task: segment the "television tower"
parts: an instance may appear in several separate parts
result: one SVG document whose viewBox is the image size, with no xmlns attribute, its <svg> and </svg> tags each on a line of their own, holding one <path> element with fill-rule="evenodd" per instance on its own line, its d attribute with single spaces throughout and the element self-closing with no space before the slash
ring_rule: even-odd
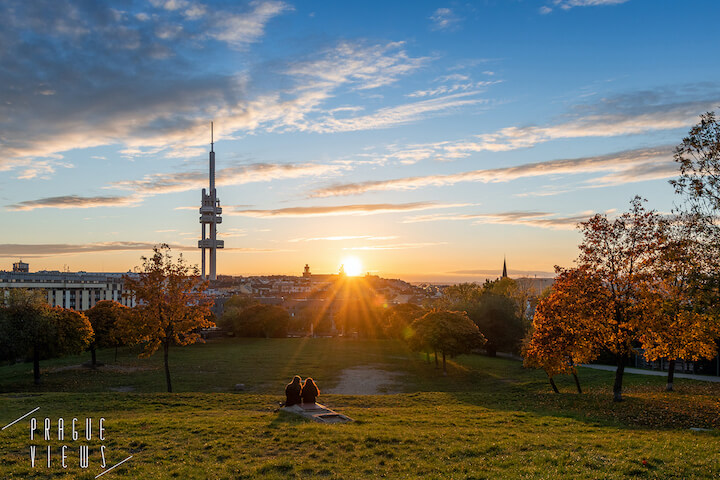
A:
<svg viewBox="0 0 720 480">
<path fill-rule="evenodd" d="M 207 280 L 206 271 L 206 249 L 210 250 L 209 261 L 210 265 L 209 280 L 217 280 L 216 267 L 216 254 L 218 248 L 224 248 L 224 240 L 217 240 L 217 224 L 222 223 L 220 202 L 216 195 L 215 182 L 215 158 L 213 132 L 213 124 L 211 121 L 211 150 L 209 153 L 209 194 L 203 188 L 200 210 L 200 222 L 202 226 L 201 240 L 198 241 L 198 247 L 202 252 L 202 278 Z M 206 237 L 206 226 L 209 226 L 209 238 Z"/>
</svg>

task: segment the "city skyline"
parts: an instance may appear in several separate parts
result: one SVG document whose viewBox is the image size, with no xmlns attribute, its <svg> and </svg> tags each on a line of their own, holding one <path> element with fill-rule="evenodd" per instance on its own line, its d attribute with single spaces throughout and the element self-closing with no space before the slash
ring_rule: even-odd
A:
<svg viewBox="0 0 720 480">
<path fill-rule="evenodd" d="M 102 3 L 8 1 L 0 6 L 6 25 L 0 33 L 0 185 L 3 228 L 0 232 L 0 270 L 21 259 L 37 270 L 127 271 L 160 242 L 200 266 L 197 196 L 208 180 L 209 123 L 214 121 L 218 195 L 223 201 L 223 222 L 217 230 L 226 247 L 217 254 L 218 275 L 300 274 L 306 263 L 317 273 L 334 273 L 352 257 L 372 274 L 411 281 L 471 281 L 497 277 L 506 256 L 510 276 L 551 276 L 554 264 L 571 267 L 580 237 L 575 225 L 593 214 L 625 211 L 635 193 L 648 199 L 648 207 L 667 213 L 678 200 L 667 181 L 678 172 L 671 153 L 703 112 L 720 108 L 719 66 L 709 60 L 692 32 L 712 31 L 720 6 L 710 1 L 580 0 L 378 3 L 151 0 Z"/>
</svg>

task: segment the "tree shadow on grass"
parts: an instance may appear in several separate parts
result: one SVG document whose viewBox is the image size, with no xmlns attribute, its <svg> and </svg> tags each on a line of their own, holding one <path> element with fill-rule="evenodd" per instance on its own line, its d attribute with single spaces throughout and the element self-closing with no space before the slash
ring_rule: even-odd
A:
<svg viewBox="0 0 720 480">
<path fill-rule="evenodd" d="M 703 385 L 693 381 L 687 381 L 676 384 L 676 392 L 664 392 L 665 378 L 626 374 L 624 381 L 624 402 L 613 402 L 611 388 L 615 372 L 582 369 L 580 375 L 584 393 L 576 393 L 572 377 L 555 378 L 562 393 L 556 394 L 551 391 L 544 372 L 524 369 L 518 361 L 465 355 L 459 362 L 452 362 L 447 378 L 431 368 L 426 368 L 426 378 L 420 381 L 420 390 L 426 390 L 429 384 L 435 387 L 435 391 L 447 393 L 455 400 L 485 408 L 503 411 L 520 411 L 538 415 L 565 418 L 592 424 L 600 424 L 632 429 L 657 429 L 720 428 L 720 407 L 716 400 L 720 394 L 720 385 Z"/>
</svg>

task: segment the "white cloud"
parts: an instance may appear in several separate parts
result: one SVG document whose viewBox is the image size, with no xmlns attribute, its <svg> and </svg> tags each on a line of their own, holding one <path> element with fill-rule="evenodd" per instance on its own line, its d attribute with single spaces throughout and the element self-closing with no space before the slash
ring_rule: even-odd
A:
<svg viewBox="0 0 720 480">
<path fill-rule="evenodd" d="M 415 203 L 393 204 L 388 203 L 380 204 L 360 204 L 328 206 L 293 207 L 267 210 L 253 209 L 241 209 L 226 207 L 225 214 L 262 218 L 339 216 L 350 215 L 371 215 L 415 211 L 462 207 L 470 204 L 448 204 L 429 202 L 413 202 Z"/>
<path fill-rule="evenodd" d="M 451 30 L 456 29 L 459 25 L 461 18 L 450 9 L 448 8 L 437 8 L 429 18 L 432 22 L 432 30 Z"/>
<path fill-rule="evenodd" d="M 290 75 L 311 80 L 311 84 L 322 87 L 334 87 L 344 84 L 349 84 L 360 90 L 371 89 L 395 83 L 399 78 L 416 70 L 424 65 L 429 59 L 423 57 L 411 58 L 403 48 L 405 42 L 394 42 L 369 46 L 345 41 L 341 43 L 336 47 L 323 53 L 319 59 L 296 63 L 287 70 Z"/>
<path fill-rule="evenodd" d="M 481 81 L 479 82 L 471 82 L 458 84 L 444 85 L 429 89 L 423 90 L 418 90 L 408 94 L 405 96 L 412 97 L 422 97 L 442 95 L 471 90 L 475 90 L 495 84 L 501 83 L 501 81 Z"/>
<path fill-rule="evenodd" d="M 656 147 L 658 148 L 640 149 L 599 156 L 547 161 L 494 169 L 483 169 L 450 174 L 442 174 L 333 185 L 328 187 L 317 189 L 309 196 L 314 197 L 323 197 L 360 194 L 371 191 L 405 191 L 434 186 L 449 186 L 463 182 L 495 183 L 512 181 L 520 178 L 537 177 L 552 175 L 570 175 L 606 172 L 617 174 L 612 177 L 605 178 L 605 182 L 610 181 L 626 183 L 658 178 L 665 172 L 666 178 L 672 175 L 674 162 L 672 156 L 672 147 Z"/>
<path fill-rule="evenodd" d="M 552 6 L 567 10 L 576 7 L 603 6 L 624 4 L 630 0 L 552 0 Z M 547 5 L 540 8 L 540 14 L 549 14 L 553 9 Z"/>
<path fill-rule="evenodd" d="M 90 254 L 117 251 L 151 251 L 156 244 L 149 242 L 121 241 L 113 242 L 99 242 L 83 244 L 0 244 L 0 258 L 19 257 L 45 257 L 61 255 Z M 285 251 L 276 249 L 266 248 L 240 247 L 227 247 L 223 250 L 238 253 L 263 253 Z M 197 245 L 186 245 L 169 243 L 172 250 L 184 252 L 198 252 Z"/>
<path fill-rule="evenodd" d="M 252 10 L 246 13 L 240 14 L 229 14 L 225 12 L 215 15 L 214 27 L 217 31 L 211 30 L 210 36 L 226 43 L 236 49 L 243 49 L 249 44 L 257 41 L 264 33 L 265 25 L 274 17 L 292 8 L 288 4 L 278 1 L 255 1 L 250 3 Z M 193 14 L 196 12 L 191 10 Z"/>
<path fill-rule="evenodd" d="M 714 91 L 707 92 L 705 100 L 694 100 L 682 92 L 658 91 L 643 91 L 601 99 L 598 103 L 587 105 L 578 105 L 559 123 L 541 126 L 507 127 L 491 133 L 477 135 L 473 138 L 451 141 L 446 141 L 410 146 L 407 151 L 422 149 L 423 159 L 432 157 L 438 160 L 450 160 L 468 157 L 475 153 L 484 151 L 497 152 L 528 148 L 555 140 L 644 134 L 649 132 L 685 128 L 698 121 L 698 112 L 711 111 L 720 100 L 720 94 Z M 352 126 L 355 121 L 370 128 L 374 121 L 379 121 L 377 114 L 366 116 L 348 120 L 339 121 L 339 127 Z M 458 94 L 440 98 L 455 99 L 463 94 Z M 438 100 L 440 106 L 447 100 Z M 394 156 L 396 152 L 390 152 L 389 156 Z"/>
<path fill-rule="evenodd" d="M 234 166 L 220 169 L 216 172 L 217 186 L 239 185 L 250 183 L 306 177 L 318 177 L 337 173 L 348 168 L 347 166 L 331 164 L 251 164 L 250 165 Z M 193 171 L 191 172 L 166 173 L 146 175 L 143 179 L 114 182 L 110 184 L 108 188 L 131 190 L 141 195 L 151 195 L 200 189 L 206 186 L 207 180 L 207 171 Z"/>
<path fill-rule="evenodd" d="M 557 230 L 574 230 L 578 223 L 585 221 L 592 216 L 595 212 L 583 212 L 575 214 L 566 215 L 544 212 L 520 211 L 513 212 L 484 213 L 472 214 L 437 214 L 414 216 L 405 219 L 404 223 L 430 222 L 445 221 L 472 221 L 473 224 L 502 224 L 531 226 L 541 228 Z"/>
<path fill-rule="evenodd" d="M 344 247 L 343 250 L 358 251 L 373 251 L 396 250 L 401 250 L 421 248 L 448 244 L 446 242 L 426 242 L 422 243 L 403 243 L 397 244 L 375 245 L 366 246 Z"/>
<path fill-rule="evenodd" d="M 120 207 L 135 206 L 141 201 L 140 197 L 134 195 L 126 196 L 100 196 L 86 197 L 75 195 L 65 195 L 63 196 L 49 197 L 36 200 L 23 201 L 6 207 L 9 211 L 26 211 L 45 208 L 71 209 L 80 208 L 111 207 Z"/>
<path fill-rule="evenodd" d="M 304 242 L 325 241 L 339 241 L 358 240 L 379 241 L 396 239 L 398 236 L 382 236 L 360 235 L 347 235 L 345 236 L 314 237 L 312 238 L 296 238 L 287 241 L 290 243 Z"/>
<path fill-rule="evenodd" d="M 325 117 L 307 127 L 309 131 L 321 133 L 339 132 L 385 128 L 417 121 L 432 113 L 446 112 L 450 110 L 472 105 L 487 103 L 486 99 L 475 98 L 478 92 L 472 92 L 460 93 L 412 103 L 390 107 L 383 108 L 371 114 L 366 115 L 340 119 L 332 117 Z"/>
<path fill-rule="evenodd" d="M 653 131 L 685 128 L 697 121 L 698 113 L 713 108 L 716 100 L 669 105 L 665 108 L 646 111 L 619 113 L 601 113 L 579 117 L 570 121 L 554 125 L 545 126 L 507 127 L 494 133 L 477 135 L 478 141 L 459 142 L 446 147 L 447 152 L 460 154 L 483 151 L 504 151 L 530 147 L 553 140 L 592 137 L 608 137 L 640 134 Z"/>
</svg>

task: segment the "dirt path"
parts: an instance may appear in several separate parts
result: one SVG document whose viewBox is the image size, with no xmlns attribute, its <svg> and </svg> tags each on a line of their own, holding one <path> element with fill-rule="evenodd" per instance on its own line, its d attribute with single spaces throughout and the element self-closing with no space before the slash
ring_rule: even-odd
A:
<svg viewBox="0 0 720 480">
<path fill-rule="evenodd" d="M 402 374 L 395 372 L 391 372 L 369 365 L 346 369 L 342 371 L 340 382 L 333 388 L 324 391 L 324 393 L 335 394 L 358 395 L 377 395 L 401 393 L 399 378 Z"/>
</svg>

